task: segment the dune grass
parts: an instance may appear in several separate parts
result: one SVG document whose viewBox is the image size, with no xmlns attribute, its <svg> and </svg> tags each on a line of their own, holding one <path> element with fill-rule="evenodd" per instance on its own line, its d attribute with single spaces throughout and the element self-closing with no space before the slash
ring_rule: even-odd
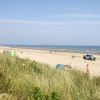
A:
<svg viewBox="0 0 100 100">
<path fill-rule="evenodd" d="M 100 100 L 100 77 L 95 77 L 89 78 L 91 77 L 87 74 L 80 71 L 70 70 L 65 71 L 61 70 L 53 69 L 48 65 L 46 65 L 33 61 L 28 60 L 30 59 L 21 59 L 17 57 L 16 58 L 12 57 L 7 56 L 9 55 L 0 54 L 0 100 Z"/>
</svg>

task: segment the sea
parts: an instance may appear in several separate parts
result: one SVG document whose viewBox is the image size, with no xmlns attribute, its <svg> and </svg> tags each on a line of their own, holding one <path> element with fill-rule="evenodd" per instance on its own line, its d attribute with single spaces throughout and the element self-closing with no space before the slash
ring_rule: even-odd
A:
<svg viewBox="0 0 100 100">
<path fill-rule="evenodd" d="M 34 49 L 45 50 L 43 49 L 48 50 L 54 50 L 58 52 L 74 52 L 79 53 L 92 54 L 100 54 L 100 46 L 75 46 L 69 45 L 71 46 L 67 45 L 7 45 L 7 46 L 21 48 L 29 48 Z"/>
</svg>

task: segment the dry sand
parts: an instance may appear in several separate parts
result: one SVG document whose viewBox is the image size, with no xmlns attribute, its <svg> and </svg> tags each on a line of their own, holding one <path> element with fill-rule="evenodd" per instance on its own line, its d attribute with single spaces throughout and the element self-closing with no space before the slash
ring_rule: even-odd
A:
<svg viewBox="0 0 100 100">
<path fill-rule="evenodd" d="M 55 54 L 55 51 L 52 51 L 52 53 L 48 50 L 43 50 L 29 49 L 19 48 L 15 48 L 0 46 L 0 52 L 2 53 L 4 49 L 9 50 L 16 50 L 17 54 L 18 57 L 23 58 L 29 58 L 31 60 L 36 60 L 36 61 L 51 65 L 54 69 L 56 66 L 56 64 L 60 64 L 71 65 L 72 68 L 78 70 L 80 70 L 86 72 L 87 66 L 88 64 L 89 66 L 88 65 L 89 72 L 90 74 L 96 76 L 100 76 L 100 55 L 93 55 L 97 57 L 96 61 L 88 61 L 83 59 L 83 54 L 78 53 L 66 52 L 56 52 Z M 74 59 L 73 57 L 74 55 Z"/>
</svg>

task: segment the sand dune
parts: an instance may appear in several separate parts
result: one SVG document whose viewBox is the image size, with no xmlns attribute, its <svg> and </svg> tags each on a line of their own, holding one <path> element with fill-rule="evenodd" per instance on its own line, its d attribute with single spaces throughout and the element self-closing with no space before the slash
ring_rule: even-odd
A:
<svg viewBox="0 0 100 100">
<path fill-rule="evenodd" d="M 54 69 L 56 65 L 56 64 L 60 64 L 71 65 L 72 68 L 78 70 L 80 70 L 86 72 L 87 68 L 87 65 L 90 65 L 88 66 L 89 72 L 91 75 L 100 76 L 100 57 L 99 55 L 95 55 L 97 59 L 96 61 L 87 61 L 83 59 L 83 54 L 78 53 L 66 52 L 56 52 L 55 54 L 55 51 L 52 51 L 52 53 L 48 50 L 42 50 L 28 49 L 16 48 L 12 48 L 8 47 L 0 46 L 0 52 L 2 53 L 4 49 L 10 50 L 14 49 L 12 50 L 16 50 L 17 54 L 18 57 L 23 58 L 29 58 L 31 60 L 36 60 L 36 61 L 51 65 Z"/>
</svg>

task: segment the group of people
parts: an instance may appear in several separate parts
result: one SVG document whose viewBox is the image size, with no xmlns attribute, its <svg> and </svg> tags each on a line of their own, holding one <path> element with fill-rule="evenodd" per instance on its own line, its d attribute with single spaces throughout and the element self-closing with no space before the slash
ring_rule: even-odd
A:
<svg viewBox="0 0 100 100">
<path fill-rule="evenodd" d="M 52 54 L 54 52 L 56 55 L 56 50 L 52 51 L 54 50 L 50 50 L 50 54 Z"/>
</svg>

